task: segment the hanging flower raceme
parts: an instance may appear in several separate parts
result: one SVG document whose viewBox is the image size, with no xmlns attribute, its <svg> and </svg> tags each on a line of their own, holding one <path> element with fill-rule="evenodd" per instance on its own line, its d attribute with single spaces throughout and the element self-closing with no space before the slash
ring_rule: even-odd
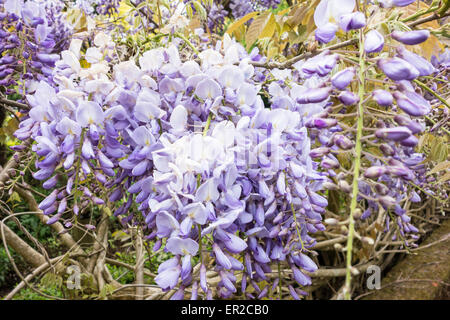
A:
<svg viewBox="0 0 450 320">
<path fill-rule="evenodd" d="M 78 63 L 79 52 L 64 50 L 53 74 L 56 89 L 41 81 L 35 94 L 26 97 L 31 106 L 30 117 L 22 122 L 16 136 L 24 140 L 30 135 L 37 143 L 33 148 L 40 157 L 35 178 L 44 181 L 44 187 L 55 190 L 39 205 L 45 214 L 52 215 L 52 222 L 57 221 L 71 205 L 76 215 L 90 203 L 103 204 L 106 200 L 117 203 L 114 214 L 121 217 L 122 223 L 142 224 L 148 239 L 166 240 L 165 249 L 175 257 L 161 265 L 156 282 L 165 290 L 174 288 L 180 281 L 184 288 L 193 285 L 197 276 L 193 272 L 192 257 L 197 256 L 202 265 L 212 256 L 215 268 L 222 280 L 219 284 L 220 295 L 227 298 L 236 292 L 236 272 L 244 271 L 248 282 L 266 280 L 272 261 L 286 261 L 292 268 L 295 280 L 302 286 L 311 284 L 309 277 L 301 271 L 315 268 L 304 254 L 316 242 L 309 234 L 324 229 L 320 218 L 328 201 L 318 193 L 326 178 L 316 172 L 309 153 L 310 145 L 305 122 L 295 108 L 303 100 L 315 104 L 328 98 L 330 89 L 309 98 L 299 96 L 292 100 L 292 110 L 280 108 L 282 101 L 273 95 L 274 108 L 265 108 L 259 92 L 261 88 L 250 62 L 261 58 L 256 55 L 248 55 L 243 47 L 227 37 L 215 47 L 200 53 L 201 63 L 181 60 L 177 47 L 173 45 L 144 52 L 137 66 L 133 60 L 112 65 L 112 72 L 103 55 L 108 52 L 101 33 L 93 41 L 100 46 L 89 48 L 83 57 L 91 63 L 87 69 Z M 321 61 L 320 65 L 308 64 L 304 71 L 325 74 L 328 66 Z M 207 297 L 211 289 L 200 273 L 200 288 Z M 97 197 L 98 190 L 105 187 L 110 190 L 108 200 Z M 205 240 L 212 244 L 210 255 L 198 248 Z M 128 210 L 136 203 L 139 212 Z M 257 297 L 261 298 L 268 292 L 263 290 Z M 245 256 L 244 261 L 239 261 L 238 255 Z"/>
<path fill-rule="evenodd" d="M 52 84 L 52 70 L 59 57 L 59 52 L 68 47 L 72 31 L 65 19 L 65 15 L 61 12 L 64 4 L 62 1 L 39 1 L 5 0 L 0 9 L 0 55 L 0 86 L 6 87 L 6 94 L 15 93 L 14 86 L 18 84 L 20 93 L 32 92 L 36 87 L 36 81 L 44 80 Z M 23 72 L 16 72 L 17 68 Z"/>
</svg>

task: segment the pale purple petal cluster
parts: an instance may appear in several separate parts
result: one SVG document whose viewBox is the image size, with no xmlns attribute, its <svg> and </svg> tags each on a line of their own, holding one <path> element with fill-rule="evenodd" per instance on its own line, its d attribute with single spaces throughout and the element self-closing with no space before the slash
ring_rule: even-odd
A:
<svg viewBox="0 0 450 320">
<path fill-rule="evenodd" d="M 108 190 L 108 200 L 116 204 L 114 214 L 122 217 L 122 223 L 141 224 L 148 239 L 166 240 L 165 250 L 175 256 L 160 266 L 155 282 L 165 290 L 193 285 L 191 257 L 205 255 L 199 249 L 199 242 L 206 237 L 213 241 L 211 256 L 215 259 L 215 268 L 220 275 L 219 292 L 225 299 L 236 292 L 236 272 L 244 271 L 249 282 L 264 280 L 273 261 L 287 261 L 294 273 L 295 279 L 302 287 L 312 282 L 301 270 L 310 270 L 316 267 L 302 252 L 316 244 L 310 233 L 325 229 L 320 220 L 328 201 L 319 193 L 326 178 L 317 172 L 310 155 L 310 143 L 305 121 L 298 111 L 307 108 L 317 111 L 323 110 L 322 101 L 328 98 L 331 89 L 325 88 L 313 97 L 300 96 L 283 100 L 276 93 L 271 98 L 274 108 L 265 108 L 259 92 L 261 87 L 255 68 L 248 63 L 257 57 L 248 54 L 241 45 L 226 37 L 224 42 L 199 54 L 200 63 L 189 61 L 183 62 L 175 45 L 146 51 L 139 59 L 139 64 L 132 60 L 120 62 L 111 67 L 102 57 L 96 57 L 95 51 L 108 52 L 108 41 L 93 41 L 102 45 L 92 47 L 86 51 L 85 57 L 93 60 L 89 68 L 81 67 L 75 53 L 69 50 L 64 51 L 53 73 L 56 89 L 41 81 L 35 94 L 26 96 L 32 109 L 15 135 L 22 139 L 32 137 L 36 142 L 32 149 L 40 156 L 34 178 L 44 181 L 44 187 L 55 190 L 40 203 L 40 208 L 56 222 L 71 205 L 76 215 L 90 204 L 103 204 L 105 200 L 98 197 L 100 184 Z M 336 57 L 331 55 L 330 63 L 316 60 L 309 64 L 307 73 L 325 75 L 335 66 Z M 211 288 L 201 275 L 200 288 L 206 296 L 210 295 Z M 60 165 L 69 179 L 62 186 L 58 169 Z M 257 295 L 262 298 L 268 292 L 263 290 Z M 134 203 L 139 211 L 129 210 Z M 281 91 L 290 89 L 282 84 Z M 239 261 L 239 255 L 245 256 L 244 261 Z M 182 298 L 182 291 L 175 297 Z"/>
<path fill-rule="evenodd" d="M 72 31 L 67 22 L 65 14 L 61 12 L 64 5 L 63 1 L 37 1 L 5 0 L 0 9 L 0 86 L 6 87 L 6 94 L 15 93 L 13 87 L 17 85 L 21 92 L 32 92 L 36 85 L 36 81 L 44 80 L 52 84 L 52 70 L 59 59 L 59 53 L 68 47 Z M 25 72 L 15 72 L 19 69 Z"/>
</svg>

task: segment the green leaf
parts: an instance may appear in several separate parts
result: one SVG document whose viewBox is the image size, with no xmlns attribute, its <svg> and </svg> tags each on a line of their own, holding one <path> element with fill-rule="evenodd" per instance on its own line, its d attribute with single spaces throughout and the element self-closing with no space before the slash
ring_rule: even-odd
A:
<svg viewBox="0 0 450 320">
<path fill-rule="evenodd" d="M 63 282 L 63 278 L 60 276 L 53 273 L 46 273 L 42 278 L 40 282 L 44 287 L 56 288 L 60 288 L 61 287 Z"/>
<path fill-rule="evenodd" d="M 99 292 L 99 297 L 104 299 L 108 295 L 112 294 L 112 293 L 115 289 L 115 287 L 113 285 L 109 284 L 105 284 L 101 289 L 100 294 Z"/>
<path fill-rule="evenodd" d="M 14 191 L 10 196 L 6 202 L 20 202 L 21 200 L 21 199 L 18 193 Z"/>
</svg>

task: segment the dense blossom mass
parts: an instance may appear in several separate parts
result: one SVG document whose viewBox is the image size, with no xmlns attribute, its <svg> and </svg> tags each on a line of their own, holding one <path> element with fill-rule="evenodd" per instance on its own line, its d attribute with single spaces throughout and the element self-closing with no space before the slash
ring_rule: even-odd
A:
<svg viewBox="0 0 450 320">
<path fill-rule="evenodd" d="M 52 81 L 52 70 L 59 57 L 59 53 L 68 46 L 71 30 L 65 21 L 65 16 L 61 12 L 63 2 L 43 1 L 29 1 L 25 2 L 17 0 L 3 0 L 4 9 L 0 14 L 1 25 L 0 30 L 0 85 L 11 89 L 6 90 L 6 94 L 13 93 L 12 87 L 16 85 L 22 85 L 21 91 L 25 93 L 24 82 L 27 87 L 34 84 L 32 80 L 44 80 L 48 82 Z M 15 72 L 16 68 L 24 71 L 18 74 Z"/>
<path fill-rule="evenodd" d="M 444 76 L 450 65 L 449 51 L 429 61 L 410 48 L 429 40 L 429 30 L 395 30 L 389 33 L 369 24 L 366 13 L 359 10 L 355 0 L 321 0 L 315 9 L 313 20 L 317 28 L 311 36 L 319 43 L 328 43 L 343 35 L 359 37 L 361 49 L 355 62 L 337 51 L 321 50 L 319 54 L 292 63 L 292 67 L 266 68 L 267 60 L 257 47 L 248 49 L 227 34 L 213 43 L 204 40 L 208 32 L 221 32 L 230 17 L 238 19 L 251 12 L 278 8 L 280 1 L 230 1 L 226 6 L 220 1 L 207 1 L 208 16 L 203 27 L 187 38 L 177 33 L 187 20 L 182 10 L 171 16 L 164 10 L 160 19 L 168 19 L 167 40 L 132 56 L 121 53 L 110 29 L 97 32 L 92 38 L 72 37 L 74 27 L 67 23 L 62 1 L 25 1 L 3 0 L 0 15 L 0 84 L 5 94 L 20 93 L 30 109 L 22 118 L 14 137 L 25 142 L 31 138 L 36 170 L 33 175 L 49 193 L 39 206 L 51 224 L 62 219 L 68 229 L 77 222 L 77 217 L 92 205 L 112 208 L 124 228 L 140 227 L 156 253 L 161 247 L 172 256 L 160 265 L 155 281 L 163 291 L 177 289 L 173 298 L 186 298 L 185 289 L 189 288 L 190 297 L 212 297 L 214 289 L 220 298 L 229 298 L 239 293 L 248 298 L 263 298 L 278 285 L 279 278 L 272 276 L 278 265 L 286 265 L 297 286 L 288 285 L 291 296 L 296 299 L 307 294 L 304 289 L 312 283 L 310 275 L 318 269 L 314 257 L 315 233 L 327 230 L 322 218 L 328 209 L 327 192 L 338 190 L 349 196 L 353 191 L 361 210 L 359 220 L 376 220 L 380 212 L 387 212 L 381 223 L 385 232 L 395 228 L 393 240 L 402 239 L 406 245 L 415 246 L 418 230 L 407 211 L 411 203 L 421 202 L 421 194 L 436 194 L 429 185 L 425 156 L 416 149 L 425 128 L 423 117 L 431 113 L 436 96 L 424 94 L 414 81 L 423 77 Z M 75 5 L 89 16 L 118 14 L 120 1 L 76 0 Z M 353 157 L 361 146 L 370 146 L 373 153 L 363 151 L 364 163 L 354 183 L 348 165 L 343 163 L 343 154 Z M 355 116 L 359 107 L 377 108 L 379 117 L 369 116 L 364 128 L 355 120 L 343 121 Z M 375 82 L 383 85 L 358 90 L 369 68 L 383 74 Z M 380 1 L 382 8 L 407 6 L 413 1 Z M 215 271 L 221 279 L 214 288 L 208 282 L 207 271 Z M 386 52 L 386 42 L 396 41 L 396 49 Z M 183 2 L 195 12 L 200 9 L 188 0 Z M 132 1 L 133 7 L 142 10 L 144 2 Z M 156 16 L 161 13 L 153 8 L 145 12 Z M 151 23 L 154 28 L 162 22 L 155 18 Z M 13 148 L 20 151 L 27 147 L 24 143 Z M 382 116 L 395 111 L 395 117 Z"/>
</svg>

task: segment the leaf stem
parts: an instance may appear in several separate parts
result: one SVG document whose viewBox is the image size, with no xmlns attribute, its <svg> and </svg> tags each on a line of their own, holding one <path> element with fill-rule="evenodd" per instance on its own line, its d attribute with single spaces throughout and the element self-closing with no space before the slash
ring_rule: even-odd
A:
<svg viewBox="0 0 450 320">
<path fill-rule="evenodd" d="M 412 80 L 423 89 L 427 91 L 433 95 L 439 100 L 447 107 L 450 108 L 450 106 L 444 98 L 443 98 L 430 88 L 427 85 L 416 79 L 415 80 Z"/>
<path fill-rule="evenodd" d="M 209 129 L 212 118 L 212 113 L 209 113 L 205 127 L 203 131 L 203 136 L 206 136 Z"/>
<path fill-rule="evenodd" d="M 199 54 L 199 52 L 195 46 L 183 35 L 180 33 L 178 32 L 173 35 L 183 40 L 198 56 Z"/>
<path fill-rule="evenodd" d="M 293 215 L 295 226 L 299 240 L 301 244 L 302 250 L 302 252 L 304 248 L 304 244 L 301 237 L 301 233 L 298 226 L 296 215 L 293 202 L 292 204 L 291 202 L 291 210 Z"/>
</svg>

